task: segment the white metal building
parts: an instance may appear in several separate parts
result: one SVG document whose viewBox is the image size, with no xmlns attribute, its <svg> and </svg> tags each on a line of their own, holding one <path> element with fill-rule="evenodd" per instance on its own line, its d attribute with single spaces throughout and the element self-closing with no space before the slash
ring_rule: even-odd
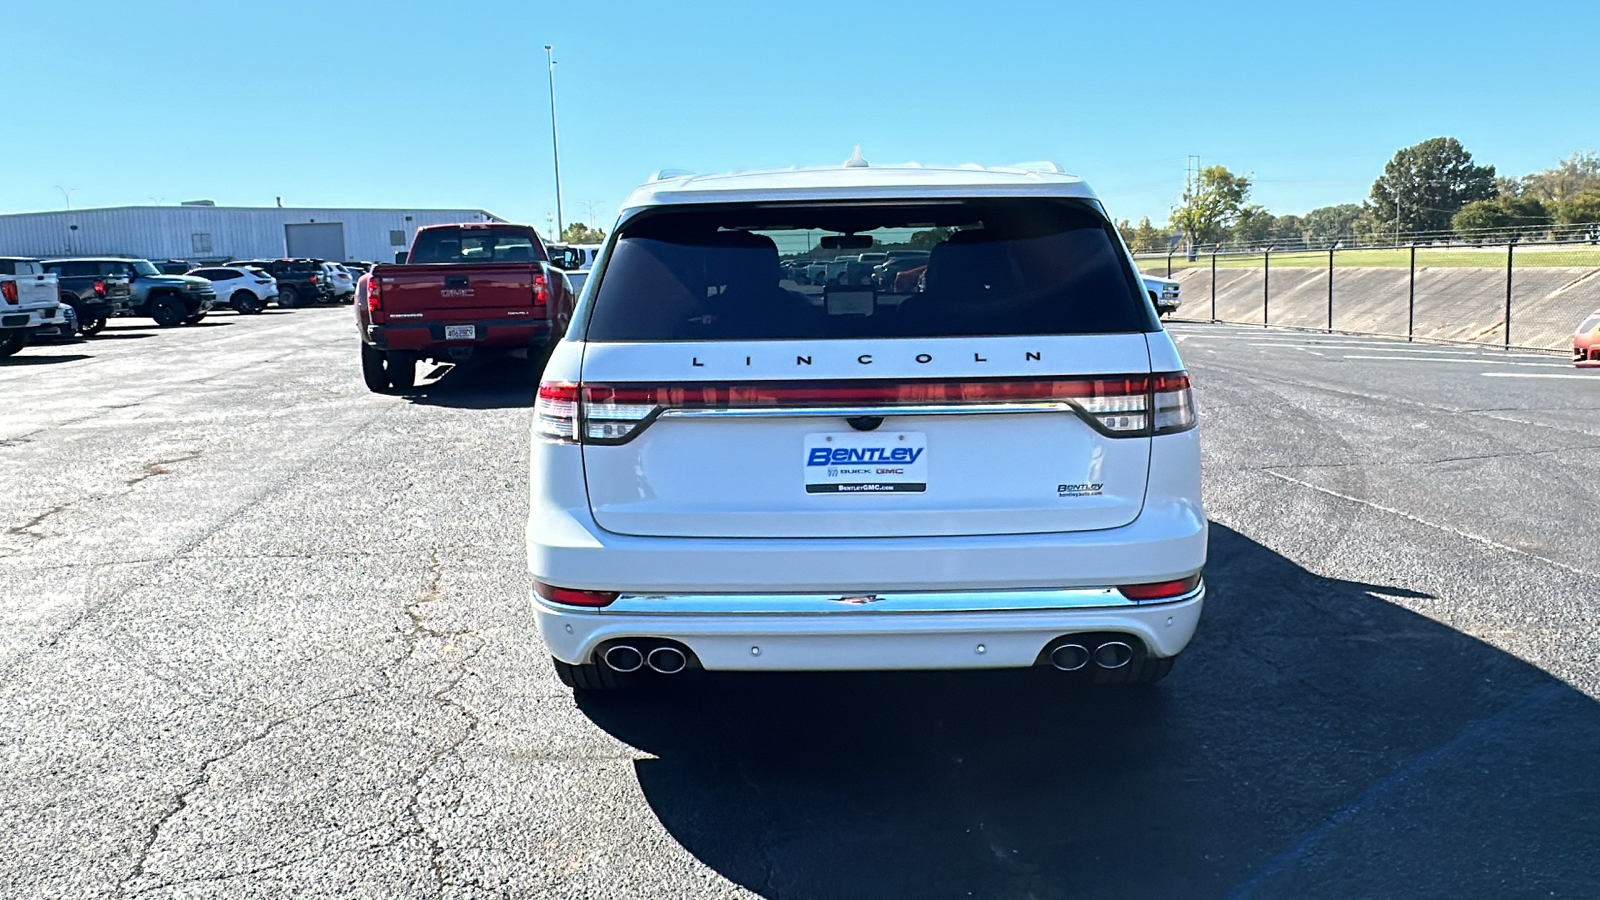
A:
<svg viewBox="0 0 1600 900">
<path fill-rule="evenodd" d="M 396 251 L 407 249 L 415 229 L 424 225 L 503 220 L 481 209 L 437 210 L 219 207 L 201 202 L 176 206 L 141 206 L 0 215 L 0 256 L 121 255 L 157 260 L 181 259 L 199 263 L 249 258 L 311 257 L 342 261 L 393 262 Z"/>
</svg>

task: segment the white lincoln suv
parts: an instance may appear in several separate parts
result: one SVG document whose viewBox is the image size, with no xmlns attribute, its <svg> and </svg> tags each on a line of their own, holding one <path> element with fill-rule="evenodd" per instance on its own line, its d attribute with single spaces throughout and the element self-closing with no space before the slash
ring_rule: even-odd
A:
<svg viewBox="0 0 1600 900">
<path fill-rule="evenodd" d="M 538 624 L 562 680 L 575 689 L 617 688 L 690 669 L 772 671 L 1050 667 L 1101 683 L 1149 683 L 1164 677 L 1195 631 L 1204 596 L 1207 523 L 1201 501 L 1199 444 L 1190 381 L 1117 232 L 1086 183 L 1047 164 L 994 169 L 855 166 L 664 178 L 645 184 L 628 199 L 539 386 L 533 429 L 528 554 Z M 886 294 L 869 285 L 782 286 L 780 256 L 903 248 L 929 251 L 920 293 Z"/>
</svg>

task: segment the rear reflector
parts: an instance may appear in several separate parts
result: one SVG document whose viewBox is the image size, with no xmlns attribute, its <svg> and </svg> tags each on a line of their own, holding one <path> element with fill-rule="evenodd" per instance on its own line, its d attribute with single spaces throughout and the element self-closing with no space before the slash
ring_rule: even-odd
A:
<svg viewBox="0 0 1600 900">
<path fill-rule="evenodd" d="M 1171 599 L 1183 596 L 1195 590 L 1200 585 L 1201 575 L 1197 573 L 1184 579 L 1162 582 L 1118 586 L 1118 591 L 1130 600 L 1143 601 Z"/>
<path fill-rule="evenodd" d="M 1187 374 L 1175 373 L 1035 379 L 1003 379 L 882 381 L 852 380 L 822 382 L 784 381 L 751 383 L 635 384 L 578 384 L 550 382 L 541 385 L 536 410 L 537 432 L 552 439 L 601 444 L 625 443 L 666 410 L 793 409 L 892 407 L 914 412 L 917 407 L 985 406 L 988 412 L 1004 412 L 1005 405 L 1049 406 L 1077 414 L 1097 431 L 1109 437 L 1144 437 L 1186 430 L 1195 426 L 1195 413 Z"/>
<path fill-rule="evenodd" d="M 562 588 L 535 581 L 535 591 L 539 596 L 551 602 L 565 605 L 596 608 L 608 606 L 618 598 L 620 592 L 610 591 L 594 591 Z"/>
</svg>

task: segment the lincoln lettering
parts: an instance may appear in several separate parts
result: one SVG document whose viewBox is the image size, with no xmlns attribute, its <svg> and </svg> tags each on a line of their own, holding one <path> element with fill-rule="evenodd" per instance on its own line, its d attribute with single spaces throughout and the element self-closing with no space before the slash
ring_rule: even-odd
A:
<svg viewBox="0 0 1600 900">
<path fill-rule="evenodd" d="M 838 465 L 857 463 L 896 464 L 911 464 L 916 462 L 926 448 L 893 447 L 837 448 L 817 447 L 810 449 L 807 461 L 807 467 Z"/>
</svg>

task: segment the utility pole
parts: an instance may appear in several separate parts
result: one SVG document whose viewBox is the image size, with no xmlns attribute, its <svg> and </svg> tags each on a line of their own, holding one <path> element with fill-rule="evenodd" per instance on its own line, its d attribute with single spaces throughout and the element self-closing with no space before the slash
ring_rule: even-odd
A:
<svg viewBox="0 0 1600 900">
<path fill-rule="evenodd" d="M 557 132 L 557 118 L 554 85 L 554 63 L 552 45 L 543 45 L 547 54 L 549 87 L 551 115 L 553 155 L 556 199 L 555 213 L 557 233 L 554 238 L 559 241 L 564 227 L 562 216 L 561 183 L 559 165 L 559 146 Z"/>
<path fill-rule="evenodd" d="M 1186 162 L 1186 180 L 1185 199 L 1186 203 L 1192 202 L 1194 187 L 1198 177 L 1200 159 L 1199 155 L 1188 155 Z M 1191 260 L 1197 259 L 1192 222 L 1185 224 L 1187 235 L 1186 257 Z"/>
</svg>

